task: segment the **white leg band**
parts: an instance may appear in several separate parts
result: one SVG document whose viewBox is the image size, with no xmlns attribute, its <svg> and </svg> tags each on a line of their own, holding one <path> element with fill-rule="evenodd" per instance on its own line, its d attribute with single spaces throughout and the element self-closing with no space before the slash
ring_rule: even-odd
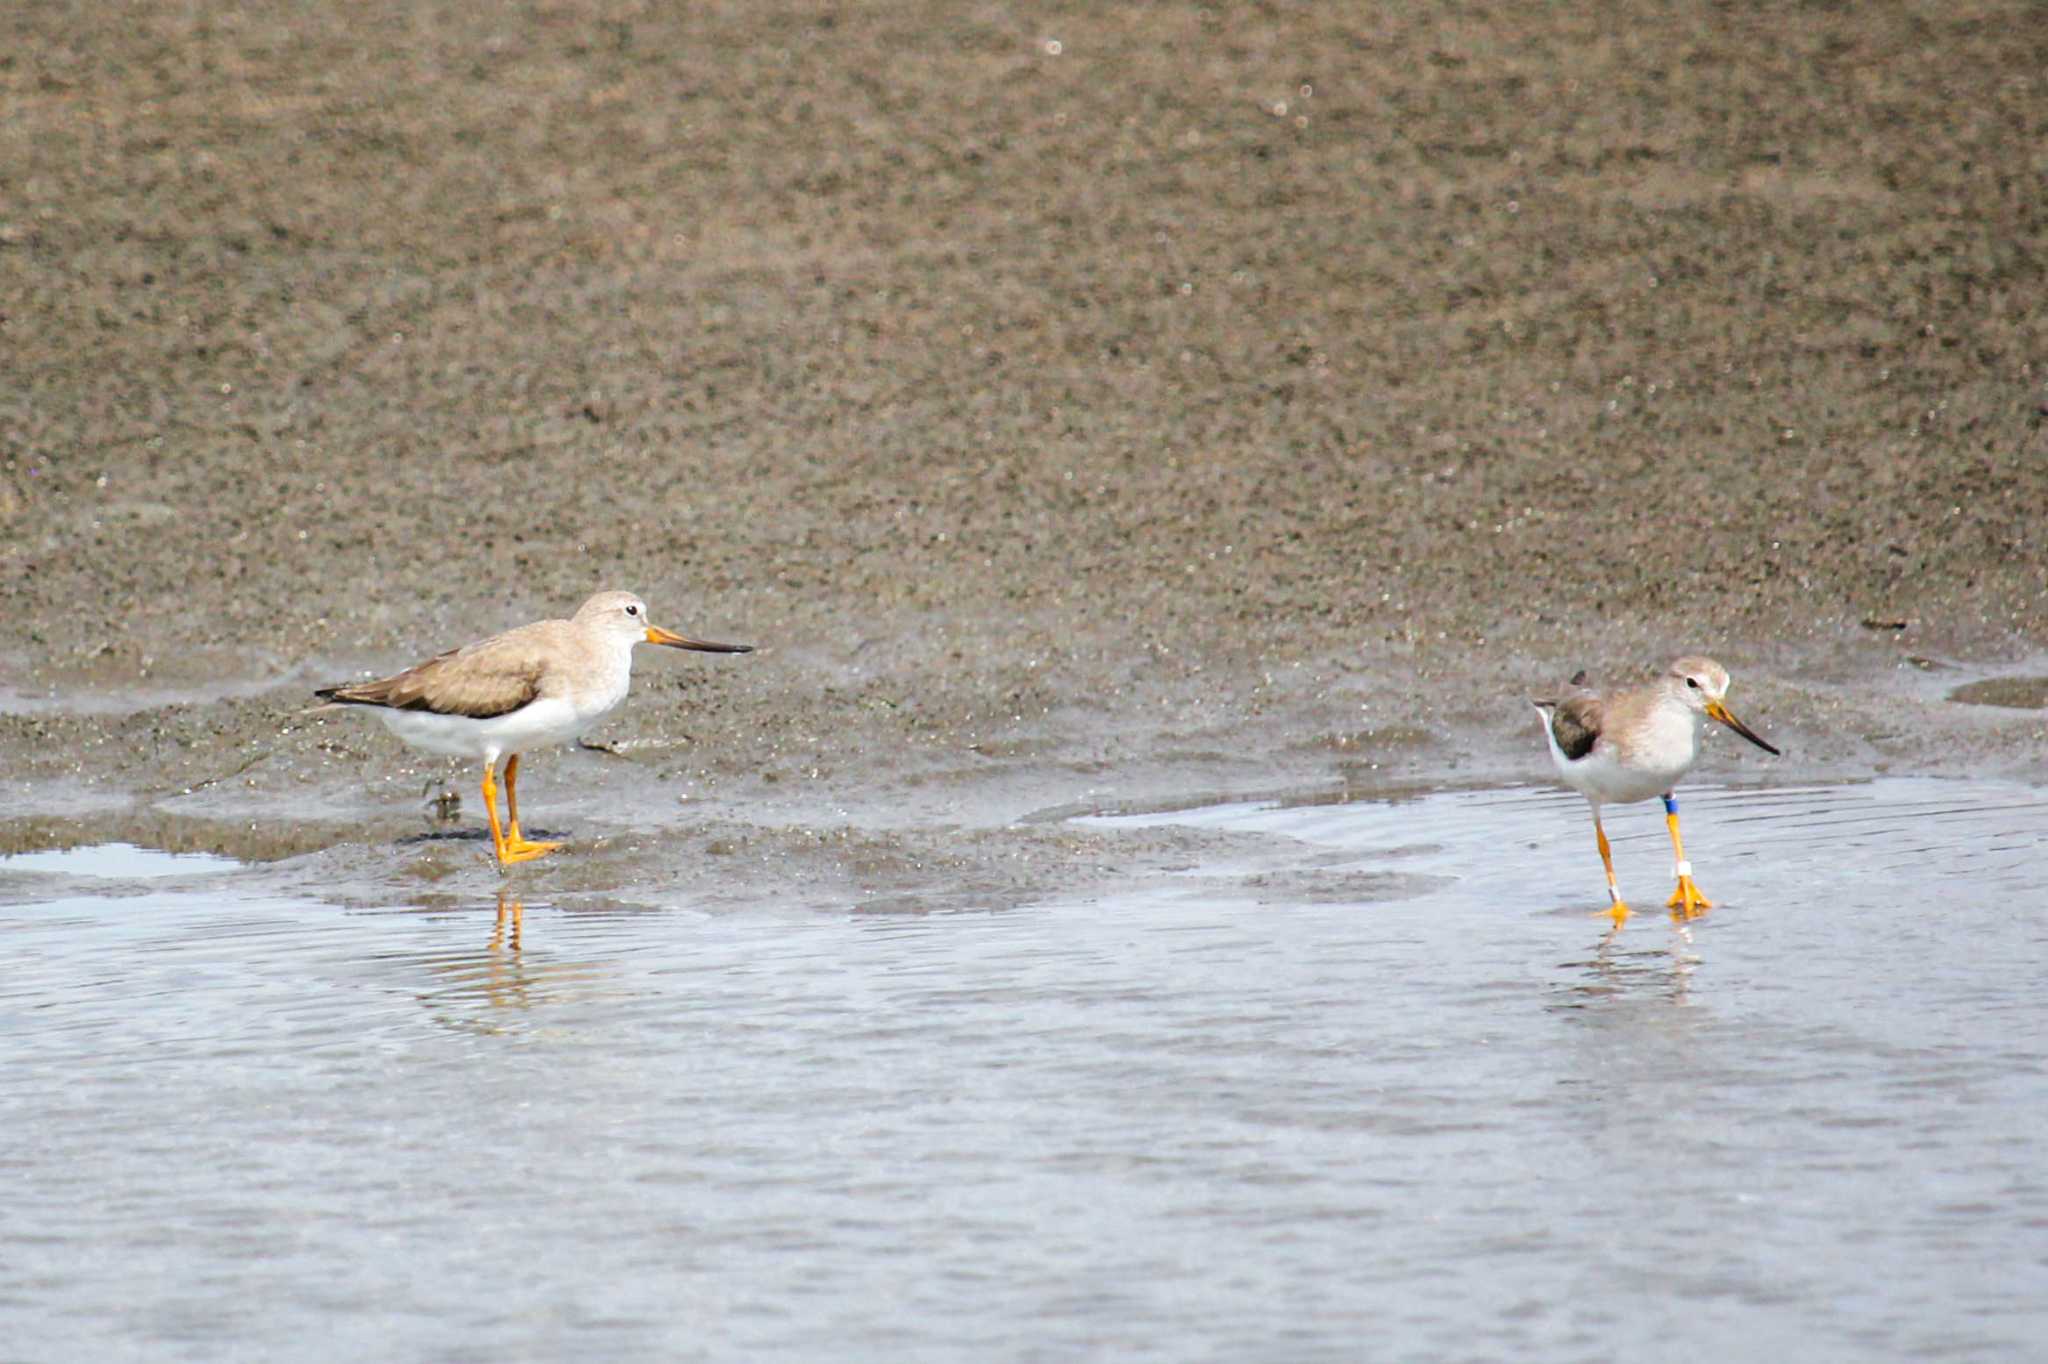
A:
<svg viewBox="0 0 2048 1364">
<path fill-rule="evenodd" d="M 1687 860 L 1680 860 L 1675 865 L 1675 877 L 1683 879 L 1690 879 L 1692 872 L 1692 864 Z"/>
</svg>

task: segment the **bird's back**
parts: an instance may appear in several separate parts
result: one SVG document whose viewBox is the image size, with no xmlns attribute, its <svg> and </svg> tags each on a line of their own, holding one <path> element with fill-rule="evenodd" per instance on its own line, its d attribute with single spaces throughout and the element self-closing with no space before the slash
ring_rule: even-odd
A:
<svg viewBox="0 0 2048 1364">
<path fill-rule="evenodd" d="M 567 620 L 549 620 L 523 626 L 445 652 L 388 678 L 322 688 L 314 693 L 325 701 L 484 719 L 504 715 L 560 689 L 562 662 L 582 640 Z"/>
</svg>

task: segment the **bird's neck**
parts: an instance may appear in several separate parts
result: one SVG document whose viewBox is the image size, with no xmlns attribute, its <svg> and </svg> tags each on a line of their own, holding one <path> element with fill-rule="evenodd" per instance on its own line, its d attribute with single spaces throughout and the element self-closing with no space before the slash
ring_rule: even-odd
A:
<svg viewBox="0 0 2048 1364">
<path fill-rule="evenodd" d="M 629 678 L 634 656 L 634 645 L 637 641 L 630 637 L 611 635 L 604 638 L 601 650 L 606 666 L 618 676 Z"/>
</svg>

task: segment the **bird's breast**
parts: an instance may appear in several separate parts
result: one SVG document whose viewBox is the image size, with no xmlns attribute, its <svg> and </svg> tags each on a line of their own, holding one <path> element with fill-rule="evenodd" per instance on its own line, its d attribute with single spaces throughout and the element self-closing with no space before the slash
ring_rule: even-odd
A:
<svg viewBox="0 0 2048 1364">
<path fill-rule="evenodd" d="M 630 681 L 622 674 L 616 680 L 606 679 L 591 685 L 572 695 L 571 700 L 579 719 L 592 719 L 613 709 L 627 696 Z"/>
<path fill-rule="evenodd" d="M 1625 765 L 1646 774 L 1673 781 L 1691 767 L 1699 752 L 1700 724 L 1690 711 L 1673 707 L 1660 707 L 1645 717 L 1643 721 L 1620 736 L 1619 756 Z"/>
<path fill-rule="evenodd" d="M 627 696 L 630 685 L 631 655 L 629 650 L 604 657 L 569 689 L 567 697 L 580 720 L 591 720 L 616 707 Z"/>
</svg>

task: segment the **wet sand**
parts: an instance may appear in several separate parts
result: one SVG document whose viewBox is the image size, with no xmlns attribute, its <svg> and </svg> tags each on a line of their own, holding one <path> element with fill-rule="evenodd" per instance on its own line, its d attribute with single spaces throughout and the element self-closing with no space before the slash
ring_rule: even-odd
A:
<svg viewBox="0 0 2048 1364">
<path fill-rule="evenodd" d="M 1525 696 L 1584 666 L 1610 672 L 1704 650 L 1731 666 L 1737 711 L 1788 749 L 1782 763 L 1717 743 L 1705 766 L 1722 780 L 1981 771 L 2039 781 L 2048 712 L 1949 701 L 1960 685 L 2048 673 L 2048 577 L 2043 567 L 2048 38 L 2027 5 L 1678 13 L 1634 5 L 1423 16 L 1161 8 L 1028 19 L 970 7 L 643 12 L 565 3 L 523 13 L 375 5 L 270 16 L 141 5 L 107 17 L 34 6 L 6 18 L 0 95 L 0 751 L 10 848 L 107 838 L 293 860 L 295 879 L 368 900 L 480 873 L 474 774 L 413 755 L 360 717 L 306 716 L 308 689 L 631 587 L 673 628 L 762 646 L 747 659 L 643 658 L 633 698 L 593 736 L 621 752 L 538 755 L 524 786 L 532 823 L 576 838 L 579 854 L 522 871 L 548 891 L 899 902 L 995 899 L 1170 866 L 1177 834 L 1134 845 L 1033 814 L 1212 792 L 1545 779 Z M 464 799 L 463 838 L 438 837 L 425 800 L 445 777 Z"/>
</svg>

